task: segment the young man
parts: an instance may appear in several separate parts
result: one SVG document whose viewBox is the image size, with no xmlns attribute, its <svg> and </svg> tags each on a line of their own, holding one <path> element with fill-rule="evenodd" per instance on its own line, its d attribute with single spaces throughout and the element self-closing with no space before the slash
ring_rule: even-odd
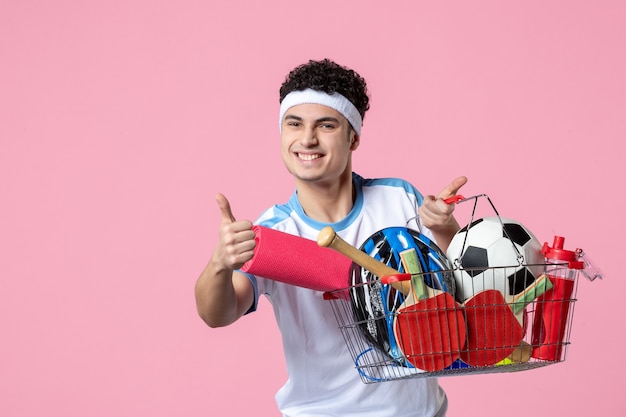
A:
<svg viewBox="0 0 626 417">
<path fill-rule="evenodd" d="M 453 207 L 442 200 L 453 195 L 467 182 L 465 177 L 457 178 L 436 196 L 423 196 L 409 183 L 400 179 L 365 179 L 352 171 L 352 154 L 360 145 L 362 120 L 369 107 L 366 83 L 357 73 L 328 60 L 310 62 L 292 70 L 280 89 L 280 124 L 283 162 L 295 181 L 295 191 L 287 203 L 274 206 L 263 213 L 255 223 L 314 240 L 324 226 L 331 225 L 343 239 L 357 247 L 373 233 L 386 227 L 403 226 L 418 213 L 426 234 L 433 236 L 444 251 L 459 227 L 452 214 Z M 275 397 L 284 416 L 347 416 L 364 415 L 382 417 L 444 416 L 447 408 L 447 397 L 434 378 L 367 384 L 361 383 L 328 302 L 322 299 L 322 293 L 242 273 L 239 269 L 252 258 L 255 245 L 252 221 L 235 219 L 226 198 L 218 193 L 217 201 L 222 217 L 217 246 L 196 285 L 196 301 L 199 314 L 210 327 L 226 326 L 255 309 L 260 295 L 270 298 L 282 337 L 289 379 Z"/>
</svg>

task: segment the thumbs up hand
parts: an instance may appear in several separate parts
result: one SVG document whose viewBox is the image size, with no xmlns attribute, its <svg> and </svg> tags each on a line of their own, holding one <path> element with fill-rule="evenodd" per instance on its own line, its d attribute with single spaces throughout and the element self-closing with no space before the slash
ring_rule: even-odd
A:
<svg viewBox="0 0 626 417">
<path fill-rule="evenodd" d="M 235 270 L 240 268 L 253 257 L 253 251 L 255 247 L 255 234 L 252 229 L 253 225 L 251 221 L 247 220 L 236 220 L 232 212 L 229 201 L 223 194 L 216 194 L 216 200 L 221 213 L 221 222 L 219 230 L 219 238 L 217 246 L 212 257 L 212 261 L 217 265 L 226 270 Z"/>
</svg>

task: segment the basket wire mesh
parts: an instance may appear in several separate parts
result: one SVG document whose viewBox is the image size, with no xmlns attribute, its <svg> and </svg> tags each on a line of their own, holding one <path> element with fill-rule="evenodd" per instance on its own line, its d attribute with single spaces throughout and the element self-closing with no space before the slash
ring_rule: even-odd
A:
<svg viewBox="0 0 626 417">
<path fill-rule="evenodd" d="M 498 339 L 505 342 L 495 346 L 467 348 L 471 332 L 467 332 L 461 348 L 456 351 L 440 351 L 430 352 L 426 355 L 448 355 L 454 360 L 451 366 L 435 371 L 425 371 L 412 365 L 424 349 L 412 351 L 402 351 L 397 347 L 387 350 L 370 341 L 372 329 L 386 328 L 389 333 L 388 338 L 395 339 L 393 332 L 394 320 L 412 320 L 413 316 L 399 317 L 398 311 L 384 312 L 364 320 L 355 320 L 354 306 L 346 295 L 350 288 L 325 293 L 325 298 L 330 302 L 337 322 L 354 363 L 355 368 L 364 383 L 372 383 L 403 379 L 522 371 L 541 367 L 565 361 L 570 340 L 577 287 L 576 281 L 570 297 L 559 300 L 544 300 L 541 296 L 523 301 L 510 299 L 501 305 L 493 305 L 498 312 L 505 308 L 518 313 L 513 313 L 522 328 L 522 337 L 517 343 L 506 335 L 510 332 L 497 317 L 481 316 L 484 321 L 493 319 L 493 323 L 485 323 L 481 328 L 504 335 Z M 545 342 L 545 323 L 549 323 L 559 329 L 561 336 L 558 340 Z M 383 291 L 384 284 L 377 280 L 359 284 L 361 290 L 373 293 Z M 466 319 L 477 312 L 473 309 L 460 304 L 444 308 L 459 309 Z M 489 273 L 483 275 L 486 279 L 490 279 L 490 273 L 506 273 L 514 267 L 489 268 Z M 490 363 L 489 359 L 494 357 L 496 351 L 502 356 L 502 351 L 511 352 L 505 358 L 494 363 Z M 460 357 L 474 357 L 480 365 L 473 366 L 464 362 Z M 424 328 L 420 330 L 430 333 L 432 337 L 438 338 L 443 335 L 432 334 L 432 329 Z M 449 328 L 451 332 L 459 332 L 459 329 Z M 448 328 L 446 322 L 441 328 Z M 546 352 L 550 355 L 541 354 Z"/>
<path fill-rule="evenodd" d="M 430 309 L 421 310 L 419 314 L 428 316 L 428 320 L 417 320 L 418 312 L 405 314 L 397 308 L 389 308 L 390 286 L 384 277 L 360 282 L 346 288 L 325 293 L 324 298 L 329 301 L 355 367 L 364 384 L 404 379 L 523 371 L 562 362 L 566 359 L 570 339 L 578 281 L 578 270 L 572 270 L 567 263 L 541 263 L 527 264 L 522 254 L 513 246 L 517 254 L 517 265 L 481 268 L 479 272 L 464 266 L 455 258 L 451 269 L 437 272 L 421 272 L 410 275 L 412 291 L 417 278 L 432 291 L 443 275 L 451 276 L 456 273 L 466 273 L 479 278 L 457 283 L 454 290 L 456 302 Z M 486 303 L 473 305 L 470 300 L 503 278 L 509 276 L 510 286 L 524 289 Z M 432 340 L 459 339 L 458 347 L 434 342 L 431 346 L 413 346 L 413 341 L 424 344 L 424 337 L 418 337 L 414 334 L 404 334 L 402 338 L 410 340 L 400 348 L 395 332 L 401 320 L 415 320 L 408 328 L 417 333 L 427 333 Z M 484 194 L 468 198 L 458 196 L 454 202 L 474 200 L 470 223 L 474 221 L 477 200 L 484 196 L 502 224 L 501 218 L 488 196 Z M 368 315 L 359 314 L 360 306 L 355 306 L 354 296 L 356 292 L 367 295 Z M 414 364 L 428 363 L 433 357 L 445 358 L 446 367 L 426 366 L 422 369 Z M 564 291 L 553 277 L 564 271 L 568 274 L 567 287 Z M 407 296 L 396 291 L 393 297 L 401 297 L 393 305 L 397 306 Z M 451 313 L 460 313 L 461 322 L 450 321 Z"/>
</svg>

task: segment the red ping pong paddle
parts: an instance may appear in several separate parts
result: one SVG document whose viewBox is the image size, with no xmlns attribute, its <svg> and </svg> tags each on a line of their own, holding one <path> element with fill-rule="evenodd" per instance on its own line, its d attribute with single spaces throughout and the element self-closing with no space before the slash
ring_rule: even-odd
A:
<svg viewBox="0 0 626 417">
<path fill-rule="evenodd" d="M 467 327 L 467 341 L 465 347 L 460 354 L 462 360 L 472 366 L 491 366 L 510 356 L 520 344 L 523 338 L 523 329 L 501 292 L 492 288 L 479 292 L 464 302 L 465 313 L 465 319 Z"/>
<path fill-rule="evenodd" d="M 462 309 L 451 294 L 439 290 L 435 290 L 425 285 L 422 278 L 423 272 L 415 249 L 411 248 L 400 253 L 404 268 L 411 280 L 413 290 L 398 309 L 394 322 L 394 332 L 398 345 L 409 362 L 417 368 L 430 372 L 441 370 L 451 365 L 460 355 L 460 350 L 465 342 L 466 330 Z M 388 275 L 385 280 L 391 281 Z M 404 279 L 398 275 L 397 279 Z"/>
<path fill-rule="evenodd" d="M 513 296 L 506 296 L 505 299 L 507 301 L 520 325 L 525 329 L 525 310 L 526 306 L 550 289 L 552 288 L 552 283 L 544 273 L 520 293 Z M 526 342 L 522 340 L 512 353 L 506 358 L 513 363 L 523 363 L 529 361 L 532 353 L 532 346 Z"/>
</svg>

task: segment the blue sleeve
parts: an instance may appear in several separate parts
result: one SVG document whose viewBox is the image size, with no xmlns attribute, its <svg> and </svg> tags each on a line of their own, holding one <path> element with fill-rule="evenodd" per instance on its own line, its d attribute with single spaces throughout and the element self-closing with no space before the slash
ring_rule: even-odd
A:
<svg viewBox="0 0 626 417">
<path fill-rule="evenodd" d="M 253 275 L 239 270 L 236 271 L 244 275 L 249 279 L 251 284 L 253 285 L 254 293 L 254 299 L 253 304 L 244 315 L 254 312 L 257 310 L 259 294 L 258 296 L 258 286 L 256 277 Z"/>
</svg>

